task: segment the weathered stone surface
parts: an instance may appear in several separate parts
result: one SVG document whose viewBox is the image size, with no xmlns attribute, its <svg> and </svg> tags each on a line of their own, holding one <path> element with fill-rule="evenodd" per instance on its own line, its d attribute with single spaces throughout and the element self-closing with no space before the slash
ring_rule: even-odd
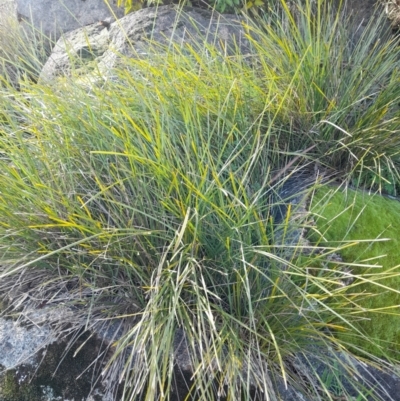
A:
<svg viewBox="0 0 400 401">
<path fill-rule="evenodd" d="M 107 331 L 101 330 L 97 332 L 86 330 L 84 321 L 78 312 L 59 304 L 35 308 L 27 290 L 23 291 L 24 285 L 17 291 L 11 291 L 6 298 L 13 297 L 14 302 L 21 303 L 21 310 L 18 319 L 6 318 L 0 318 L 0 401 L 74 401 L 112 401 L 120 399 L 117 389 L 111 389 L 107 387 L 107 383 L 102 381 L 101 373 L 110 356 L 109 343 L 114 339 L 112 327 Z M 57 324 L 62 325 L 62 330 Z"/>
<path fill-rule="evenodd" d="M 23 363 L 29 364 L 33 362 L 36 353 L 46 345 L 50 343 L 54 340 L 48 327 L 44 326 L 36 326 L 29 328 L 22 327 L 18 322 L 13 320 L 0 318 L 0 364 L 6 369 L 11 369 Z"/>
<path fill-rule="evenodd" d="M 123 18 L 109 25 L 100 23 L 70 32 L 58 41 L 48 61 L 43 68 L 40 79 L 47 81 L 61 75 L 67 75 L 74 69 L 88 66 L 89 62 L 94 61 L 97 69 L 105 74 L 115 67 L 121 55 L 132 57 L 143 57 L 150 55 L 149 40 L 158 44 L 166 44 L 172 42 L 183 46 L 188 44 L 200 46 L 205 42 L 214 44 L 223 52 L 238 46 L 242 53 L 248 53 L 250 48 L 239 18 L 234 15 L 221 15 L 205 10 L 187 7 L 182 11 L 172 5 L 142 9 Z"/>
<path fill-rule="evenodd" d="M 43 69 L 40 78 L 44 81 L 53 80 L 56 76 L 68 75 L 74 70 L 85 75 L 93 69 L 105 75 L 116 66 L 121 56 L 136 57 L 150 57 L 152 52 L 149 40 L 158 44 L 166 44 L 172 42 L 183 46 L 192 45 L 201 47 L 204 42 L 215 44 L 224 52 L 233 47 L 238 46 L 242 54 L 250 54 L 251 50 L 249 43 L 246 39 L 244 30 L 241 24 L 244 20 L 234 15 L 220 15 L 203 9 L 187 7 L 180 11 L 172 5 L 155 8 L 149 8 L 140 10 L 114 22 L 100 22 L 69 32 L 59 40 Z M 374 0 L 367 0 L 361 3 L 356 0 L 348 0 L 342 9 L 343 20 L 349 18 L 346 22 L 349 26 L 344 27 L 348 32 L 349 40 L 355 45 L 360 39 L 367 26 L 377 18 L 381 18 L 382 26 L 375 34 L 377 41 L 384 42 L 390 33 L 390 24 L 388 20 L 382 17 L 384 13 L 383 6 Z M 333 0 L 333 4 L 338 6 L 340 0 Z"/>
<path fill-rule="evenodd" d="M 75 400 L 92 401 L 112 401 L 120 398 L 117 394 L 107 390 L 98 379 L 101 374 L 106 359 L 103 354 L 107 346 L 97 338 L 82 330 L 76 339 L 71 335 L 62 341 L 57 341 L 42 347 L 35 355 L 24 362 L 19 362 L 14 367 L 0 365 L 0 401 L 57 401 Z M 25 346 L 29 348 L 29 341 L 38 341 L 41 337 L 36 337 L 31 330 L 27 330 L 20 326 L 17 330 L 18 335 L 25 330 L 25 338 L 19 338 L 20 345 L 13 344 L 18 349 Z M 16 331 L 10 330 L 10 336 Z M 1 320 L 0 324 L 5 323 Z"/>
<path fill-rule="evenodd" d="M 26 27 L 32 24 L 35 29 L 43 31 L 44 34 L 57 40 L 60 36 L 62 32 L 67 32 L 108 18 L 121 17 L 124 15 L 124 8 L 116 6 L 117 0 L 108 0 L 109 7 L 104 0 L 15 0 L 17 6 L 18 18 L 21 24 Z"/>
</svg>

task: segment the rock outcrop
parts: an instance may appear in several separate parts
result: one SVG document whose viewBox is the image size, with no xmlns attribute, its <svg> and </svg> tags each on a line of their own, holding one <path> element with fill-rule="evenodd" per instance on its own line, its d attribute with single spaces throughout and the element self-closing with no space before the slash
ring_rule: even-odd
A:
<svg viewBox="0 0 400 401">
<path fill-rule="evenodd" d="M 165 6 L 143 9 L 128 15 L 116 21 L 109 19 L 98 21 L 82 28 L 78 28 L 68 32 L 57 42 L 50 57 L 44 66 L 40 78 L 43 81 L 53 80 L 56 76 L 69 75 L 73 71 L 87 75 L 87 71 L 94 70 L 107 75 L 117 64 L 121 56 L 136 57 L 150 57 L 152 50 L 148 40 L 158 45 L 165 45 L 169 43 L 174 43 L 182 47 L 190 45 L 200 47 L 203 43 L 214 44 L 223 52 L 228 52 L 237 46 L 242 54 L 248 54 L 252 52 L 242 24 L 245 20 L 240 16 L 226 14 L 222 15 L 198 8 L 185 8 L 184 12 L 178 11 L 174 5 Z M 390 33 L 390 24 L 388 20 L 382 17 L 384 10 L 383 6 L 374 0 L 368 0 L 361 2 L 354 0 L 349 0 L 342 9 L 343 18 L 348 18 L 348 25 L 344 29 L 349 30 L 348 37 L 354 46 L 360 39 L 364 31 L 371 22 L 380 16 L 382 23 L 382 29 L 374 33 L 377 42 L 384 42 Z M 337 7 L 341 2 L 337 0 L 333 0 L 333 6 Z"/>
<path fill-rule="evenodd" d="M 85 70 L 92 62 L 98 72 L 105 74 L 115 67 L 120 56 L 137 57 L 151 57 L 151 51 L 149 41 L 158 45 L 177 44 L 181 47 L 188 46 L 200 47 L 203 43 L 214 44 L 224 53 L 233 51 L 234 47 L 238 47 L 243 55 L 250 52 L 250 47 L 239 17 L 235 15 L 220 15 L 206 10 L 187 7 L 183 11 L 172 5 L 150 8 L 140 10 L 112 23 L 101 22 L 69 32 L 58 41 L 50 57 L 43 68 L 40 79 L 44 81 L 49 81 L 60 75 L 69 75 L 72 70 L 78 70 L 84 66 Z"/>
<path fill-rule="evenodd" d="M 18 19 L 21 25 L 26 28 L 33 26 L 36 30 L 40 30 L 47 36 L 52 37 L 52 39 L 57 40 L 61 34 L 108 18 L 121 18 L 124 14 L 124 8 L 116 6 L 117 0 L 109 0 L 108 4 L 103 0 L 43 0 L 39 1 L 33 0 L 15 0 L 17 7 Z"/>
</svg>

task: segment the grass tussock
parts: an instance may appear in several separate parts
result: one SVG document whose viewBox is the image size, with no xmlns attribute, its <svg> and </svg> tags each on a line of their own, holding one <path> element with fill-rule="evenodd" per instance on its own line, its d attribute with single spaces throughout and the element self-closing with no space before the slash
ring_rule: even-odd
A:
<svg viewBox="0 0 400 401">
<path fill-rule="evenodd" d="M 39 76 L 42 67 L 49 56 L 52 45 L 51 39 L 45 36 L 35 28 L 27 25 L 23 29 L 17 22 L 12 19 L 3 18 L 0 23 L 0 36 L 1 40 L 0 53 L 0 88 L 7 88 L 11 86 L 18 90 L 22 82 L 36 82 Z"/>
<path fill-rule="evenodd" d="M 104 370 L 111 387 L 123 382 L 123 399 L 132 400 L 140 395 L 146 400 L 169 399 L 175 376 L 177 338 L 184 339 L 192 376 L 187 384 L 192 395 L 202 400 L 251 398 L 254 392 L 274 401 L 279 383 L 293 386 L 310 399 L 330 399 L 336 395 L 380 398 L 354 380 L 351 385 L 332 388 L 330 384 L 338 366 L 355 373 L 351 359 L 339 356 L 352 354 L 350 344 L 335 333 L 344 330 L 370 344 L 375 341 L 356 325 L 358 311 L 368 313 L 361 301 L 363 293 L 348 293 L 343 284 L 349 273 L 330 261 L 331 254 L 346 248 L 346 241 L 331 247 L 309 244 L 301 233 L 313 224 L 302 199 L 330 176 L 395 193 L 398 188 L 398 107 L 399 97 L 397 49 L 393 41 L 375 47 L 372 34 L 379 29 L 379 22 L 371 25 L 359 43 L 351 43 L 337 17 L 318 2 L 316 10 L 308 4 L 294 15 L 284 4 L 263 23 L 248 27 L 257 62 L 251 63 L 243 56 L 224 57 L 209 45 L 204 53 L 172 46 L 150 60 L 124 59 L 112 78 L 88 88 L 67 77 L 52 85 L 21 83 L 20 92 L 8 85 L 0 99 L 4 116 L 1 123 L 0 202 L 1 291 L 9 300 L 9 313 L 35 306 L 57 307 L 61 302 L 81 317 L 71 329 L 64 321 L 54 322 L 60 330 L 90 329 L 119 325 L 122 334 L 112 344 L 115 351 Z M 397 360 L 379 343 L 380 357 L 360 346 L 356 353 L 382 367 L 392 369 Z M 313 375 L 300 374 L 295 359 L 300 357 Z M 312 370 L 316 359 L 325 363 L 324 375 Z M 29 299 L 24 298 L 16 289 L 29 284 Z M 362 278 L 374 285 L 374 274 Z M 362 276 L 354 270 L 353 279 Z"/>
</svg>

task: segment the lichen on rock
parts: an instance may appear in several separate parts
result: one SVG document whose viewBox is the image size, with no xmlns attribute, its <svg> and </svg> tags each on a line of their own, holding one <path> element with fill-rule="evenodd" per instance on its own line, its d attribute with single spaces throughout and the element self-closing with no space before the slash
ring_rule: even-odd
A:
<svg viewBox="0 0 400 401">
<path fill-rule="evenodd" d="M 111 394 L 107 394 L 102 384 L 92 378 L 99 377 L 107 359 L 106 346 L 104 342 L 89 332 L 82 331 L 81 333 L 73 334 L 61 341 L 53 343 L 45 347 L 26 363 L 19 364 L 13 368 L 0 365 L 0 401 L 35 401 L 78 400 L 104 401 L 114 399 Z M 29 343 L 30 337 L 26 335 L 24 340 L 20 339 L 22 348 L 25 343 Z"/>
</svg>

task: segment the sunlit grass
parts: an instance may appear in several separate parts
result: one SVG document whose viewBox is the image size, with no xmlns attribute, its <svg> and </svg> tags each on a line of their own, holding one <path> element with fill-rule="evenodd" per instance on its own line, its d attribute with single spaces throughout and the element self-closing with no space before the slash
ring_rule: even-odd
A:
<svg viewBox="0 0 400 401">
<path fill-rule="evenodd" d="M 326 17 L 330 2 L 306 2 L 305 6 L 291 6 L 292 14 L 286 6 L 283 18 L 262 28 L 267 32 L 255 41 L 254 46 L 264 55 L 261 59 L 262 70 L 268 86 L 270 81 L 278 82 L 277 86 L 285 91 L 274 90 L 279 104 L 279 115 L 291 128 L 288 135 L 282 138 L 288 149 L 298 149 L 299 143 L 316 145 L 315 151 L 324 158 L 320 160 L 326 168 L 335 170 L 339 178 L 344 180 L 351 171 L 351 179 L 355 185 L 371 187 L 394 194 L 398 192 L 399 174 L 399 118 L 399 64 L 396 40 L 389 41 L 376 40 L 382 29 L 384 15 L 371 22 L 357 43 L 346 28 L 346 19 L 340 12 L 330 11 L 330 17 Z M 283 96 L 284 100 L 279 102 L 279 96 Z"/>
</svg>

